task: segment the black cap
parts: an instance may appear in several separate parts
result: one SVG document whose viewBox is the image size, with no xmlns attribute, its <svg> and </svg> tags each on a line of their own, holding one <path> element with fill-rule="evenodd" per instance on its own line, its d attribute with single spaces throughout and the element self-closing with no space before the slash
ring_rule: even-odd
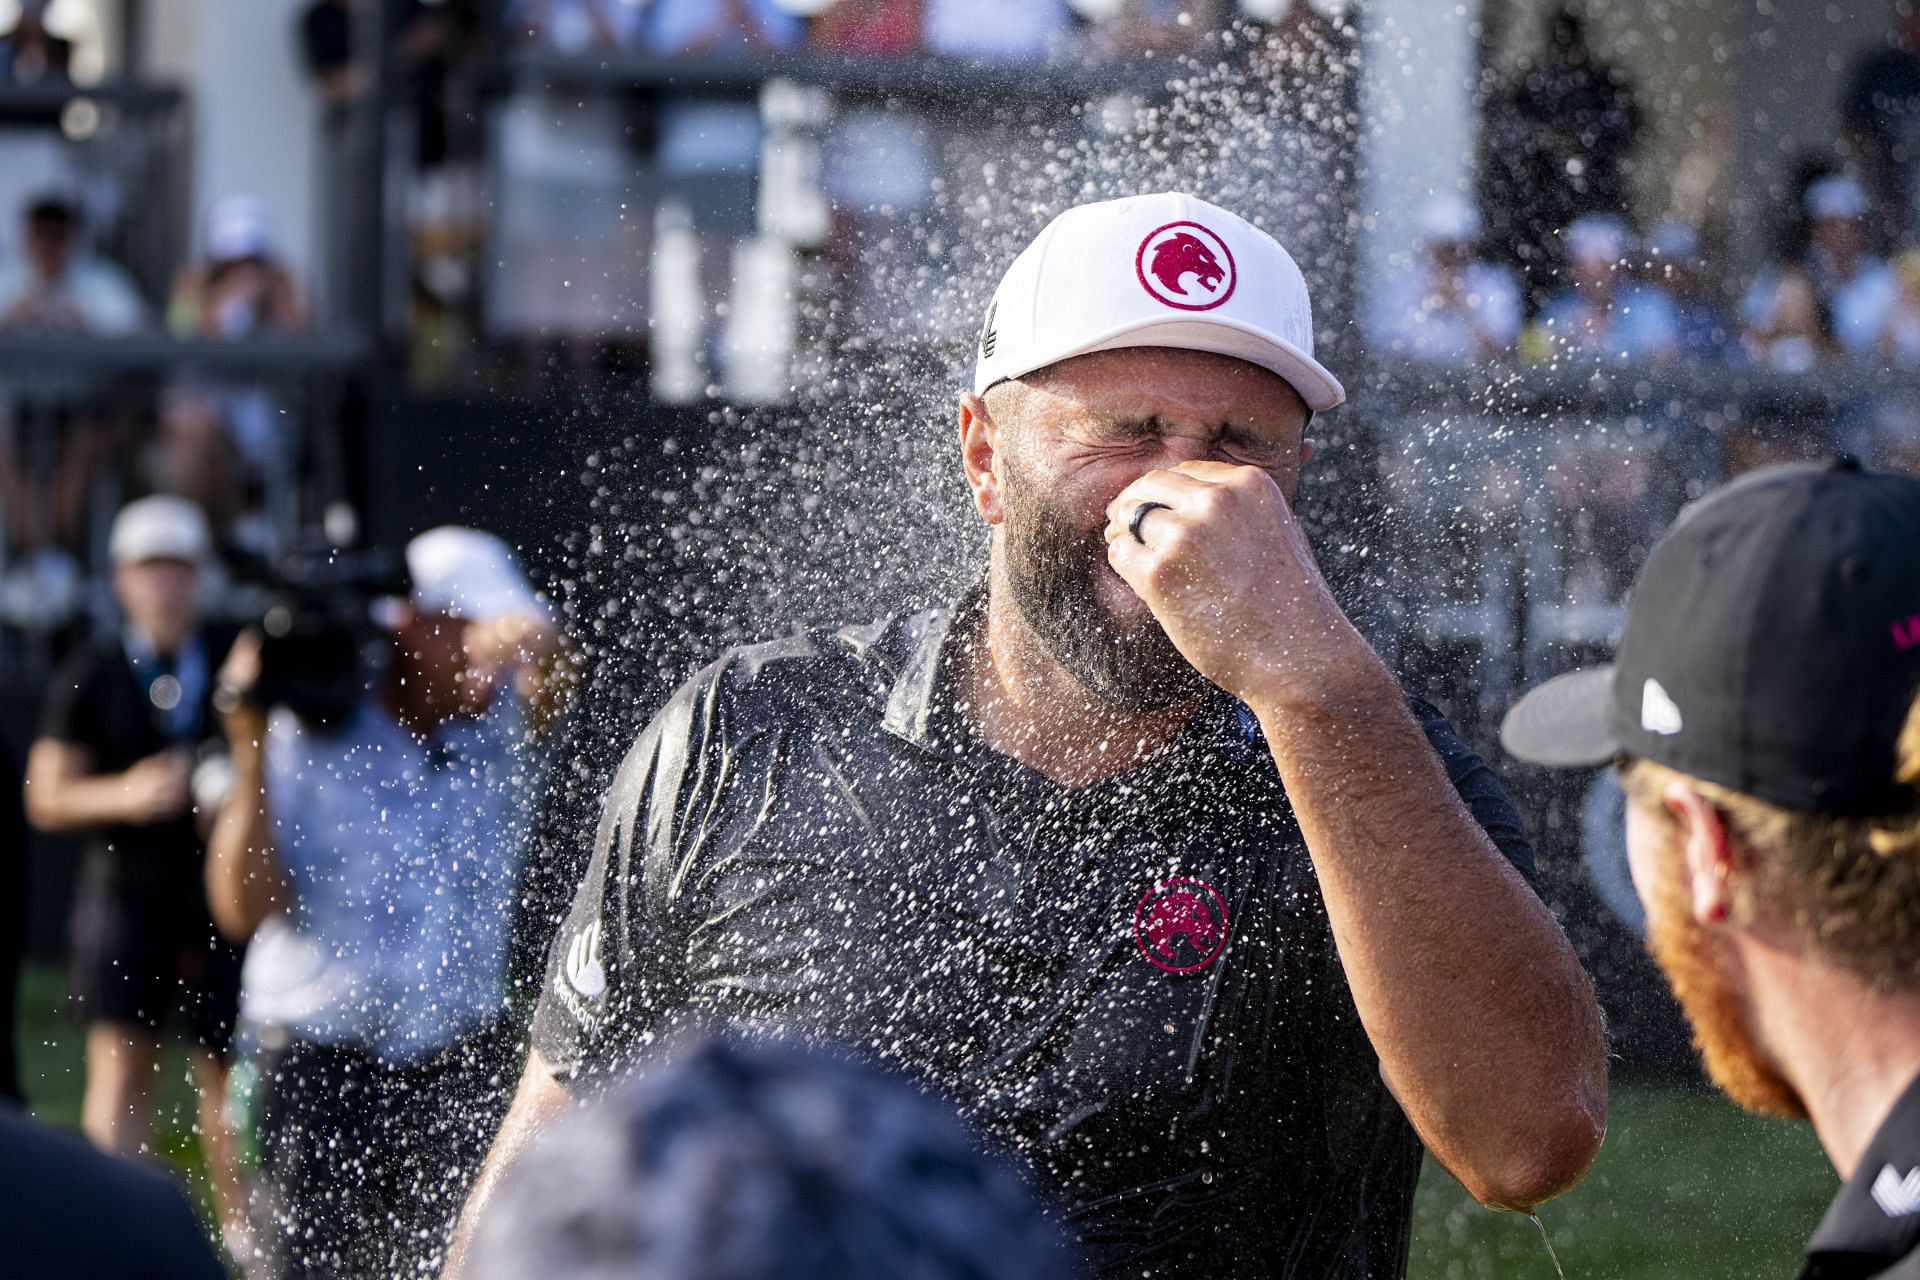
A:
<svg viewBox="0 0 1920 1280">
<path fill-rule="evenodd" d="M 1528 694 L 1505 718 L 1500 736 L 1507 751 L 1524 761 L 1556 767 L 1595 767 L 1621 754 L 1644 758 L 1790 809 L 1839 816 L 1875 816 L 1912 810 L 1920 796 L 1894 780 L 1897 742 L 1920 681 L 1920 479 L 1864 470 L 1850 458 L 1830 463 L 1770 468 L 1729 483 L 1688 507 L 1650 555 L 1636 582 L 1615 664 L 1558 677 Z"/>
</svg>

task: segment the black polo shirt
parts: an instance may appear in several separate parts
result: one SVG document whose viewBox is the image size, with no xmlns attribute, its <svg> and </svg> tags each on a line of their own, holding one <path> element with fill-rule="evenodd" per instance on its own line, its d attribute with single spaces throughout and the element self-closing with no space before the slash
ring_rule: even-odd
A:
<svg viewBox="0 0 1920 1280">
<path fill-rule="evenodd" d="M 65 661 L 48 684 L 37 735 L 86 748 L 96 774 L 120 773 L 149 756 L 178 746 L 197 753 L 220 740 L 220 723 L 212 704 L 214 677 L 232 642 L 232 633 L 211 628 L 195 636 L 194 676 L 184 682 L 174 674 L 174 662 L 136 659 L 121 636 L 78 650 Z M 203 845 L 192 813 L 184 813 L 174 818 L 146 825 L 111 825 L 89 833 L 79 893 L 102 897 L 131 911 L 186 914 L 205 919 L 202 873 Z M 172 700 L 155 693 L 157 681 L 174 678 Z M 183 687 L 189 702 L 180 706 Z"/>
<path fill-rule="evenodd" d="M 1386 1088 L 1345 982 L 1310 859 L 1264 739 L 1247 709 L 1221 694 L 1167 747 L 1118 777 L 1070 790 L 982 744 L 953 694 L 957 659 L 979 623 L 979 597 L 947 610 L 736 650 L 683 686 L 641 735 L 609 791 L 592 865 L 552 949 L 533 1044 L 568 1087 L 645 1059 L 648 1046 L 690 1025 L 772 1030 L 850 1045 L 915 1074 L 1030 1162 L 1105 1277 L 1386 1276 L 1403 1274 L 1421 1147 Z M 1509 860 L 1531 879 L 1532 856 L 1516 813 L 1498 783 L 1429 706 L 1415 709 L 1461 795 Z"/>
<path fill-rule="evenodd" d="M 1842 1188 L 1808 1245 L 1801 1280 L 1920 1280 L 1920 1079 L 1916 1079 L 1906 1090 L 1873 1137 L 1851 1180 Z"/>
</svg>

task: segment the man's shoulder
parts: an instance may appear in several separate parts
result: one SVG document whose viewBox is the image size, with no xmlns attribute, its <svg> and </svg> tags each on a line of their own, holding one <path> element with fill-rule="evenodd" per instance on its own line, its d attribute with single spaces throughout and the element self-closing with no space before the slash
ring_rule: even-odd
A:
<svg viewBox="0 0 1920 1280">
<path fill-rule="evenodd" d="M 751 704 L 759 708 L 799 711 L 828 706 L 840 712 L 870 708 L 879 715 L 893 686 L 918 648 L 950 616 L 950 609 L 936 608 L 913 613 L 893 615 L 869 622 L 802 630 L 771 640 L 733 647 L 684 683 L 675 696 L 676 700 L 701 699 L 716 695 L 736 705 Z"/>
<path fill-rule="evenodd" d="M 50 686 L 73 702 L 99 698 L 110 683 L 131 680 L 132 673 L 124 648 L 117 640 L 93 640 L 77 646 L 65 656 L 54 671 Z"/>
</svg>

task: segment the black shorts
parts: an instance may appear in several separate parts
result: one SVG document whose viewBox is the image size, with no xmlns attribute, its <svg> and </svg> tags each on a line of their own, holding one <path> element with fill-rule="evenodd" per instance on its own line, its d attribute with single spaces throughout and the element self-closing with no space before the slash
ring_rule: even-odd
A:
<svg viewBox="0 0 1920 1280">
<path fill-rule="evenodd" d="M 258 1255 L 248 1274 L 260 1280 L 437 1277 L 451 1231 L 511 1098 L 522 1053 L 514 1025 L 503 1019 L 412 1065 L 389 1064 L 355 1048 L 295 1040 L 269 1044 L 265 1033 L 257 1061 L 259 1072 L 257 1126 L 259 1177 L 247 1201 Z"/>
<path fill-rule="evenodd" d="M 83 1021 L 127 1023 L 161 1033 L 173 1025 L 193 1042 L 224 1056 L 229 1049 L 238 1006 L 242 950 L 222 940 L 204 914 L 134 907 L 110 894 L 84 891 L 75 903 L 70 932 L 70 975 L 72 995 Z"/>
</svg>

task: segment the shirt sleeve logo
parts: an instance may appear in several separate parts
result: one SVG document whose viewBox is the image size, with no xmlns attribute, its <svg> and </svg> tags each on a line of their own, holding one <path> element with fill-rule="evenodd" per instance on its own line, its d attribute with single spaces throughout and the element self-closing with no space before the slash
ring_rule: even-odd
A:
<svg viewBox="0 0 1920 1280">
<path fill-rule="evenodd" d="M 565 978 L 569 985 L 582 996 L 590 1000 L 599 998 L 606 990 L 606 977 L 601 961 L 602 925 L 596 918 L 572 938 L 569 945 L 564 968 Z"/>
<path fill-rule="evenodd" d="M 1911 1169 L 1903 1177 L 1892 1164 L 1883 1167 L 1872 1185 L 1871 1194 L 1877 1205 L 1891 1218 L 1901 1218 L 1920 1213 L 1920 1166 Z"/>
<path fill-rule="evenodd" d="M 1190 311 L 1210 310 L 1225 303 L 1232 295 L 1237 284 L 1237 272 L 1231 252 L 1223 238 L 1197 222 L 1178 222 L 1159 227 L 1142 241 L 1136 256 L 1136 274 L 1143 288 L 1158 301 L 1170 307 Z"/>
<path fill-rule="evenodd" d="M 1208 967 L 1224 952 L 1229 932 L 1228 912 L 1223 898 L 1211 885 L 1195 879 L 1175 878 L 1158 883 L 1141 898 L 1134 913 L 1135 944 L 1148 961 L 1168 973 L 1190 973 Z"/>
</svg>

